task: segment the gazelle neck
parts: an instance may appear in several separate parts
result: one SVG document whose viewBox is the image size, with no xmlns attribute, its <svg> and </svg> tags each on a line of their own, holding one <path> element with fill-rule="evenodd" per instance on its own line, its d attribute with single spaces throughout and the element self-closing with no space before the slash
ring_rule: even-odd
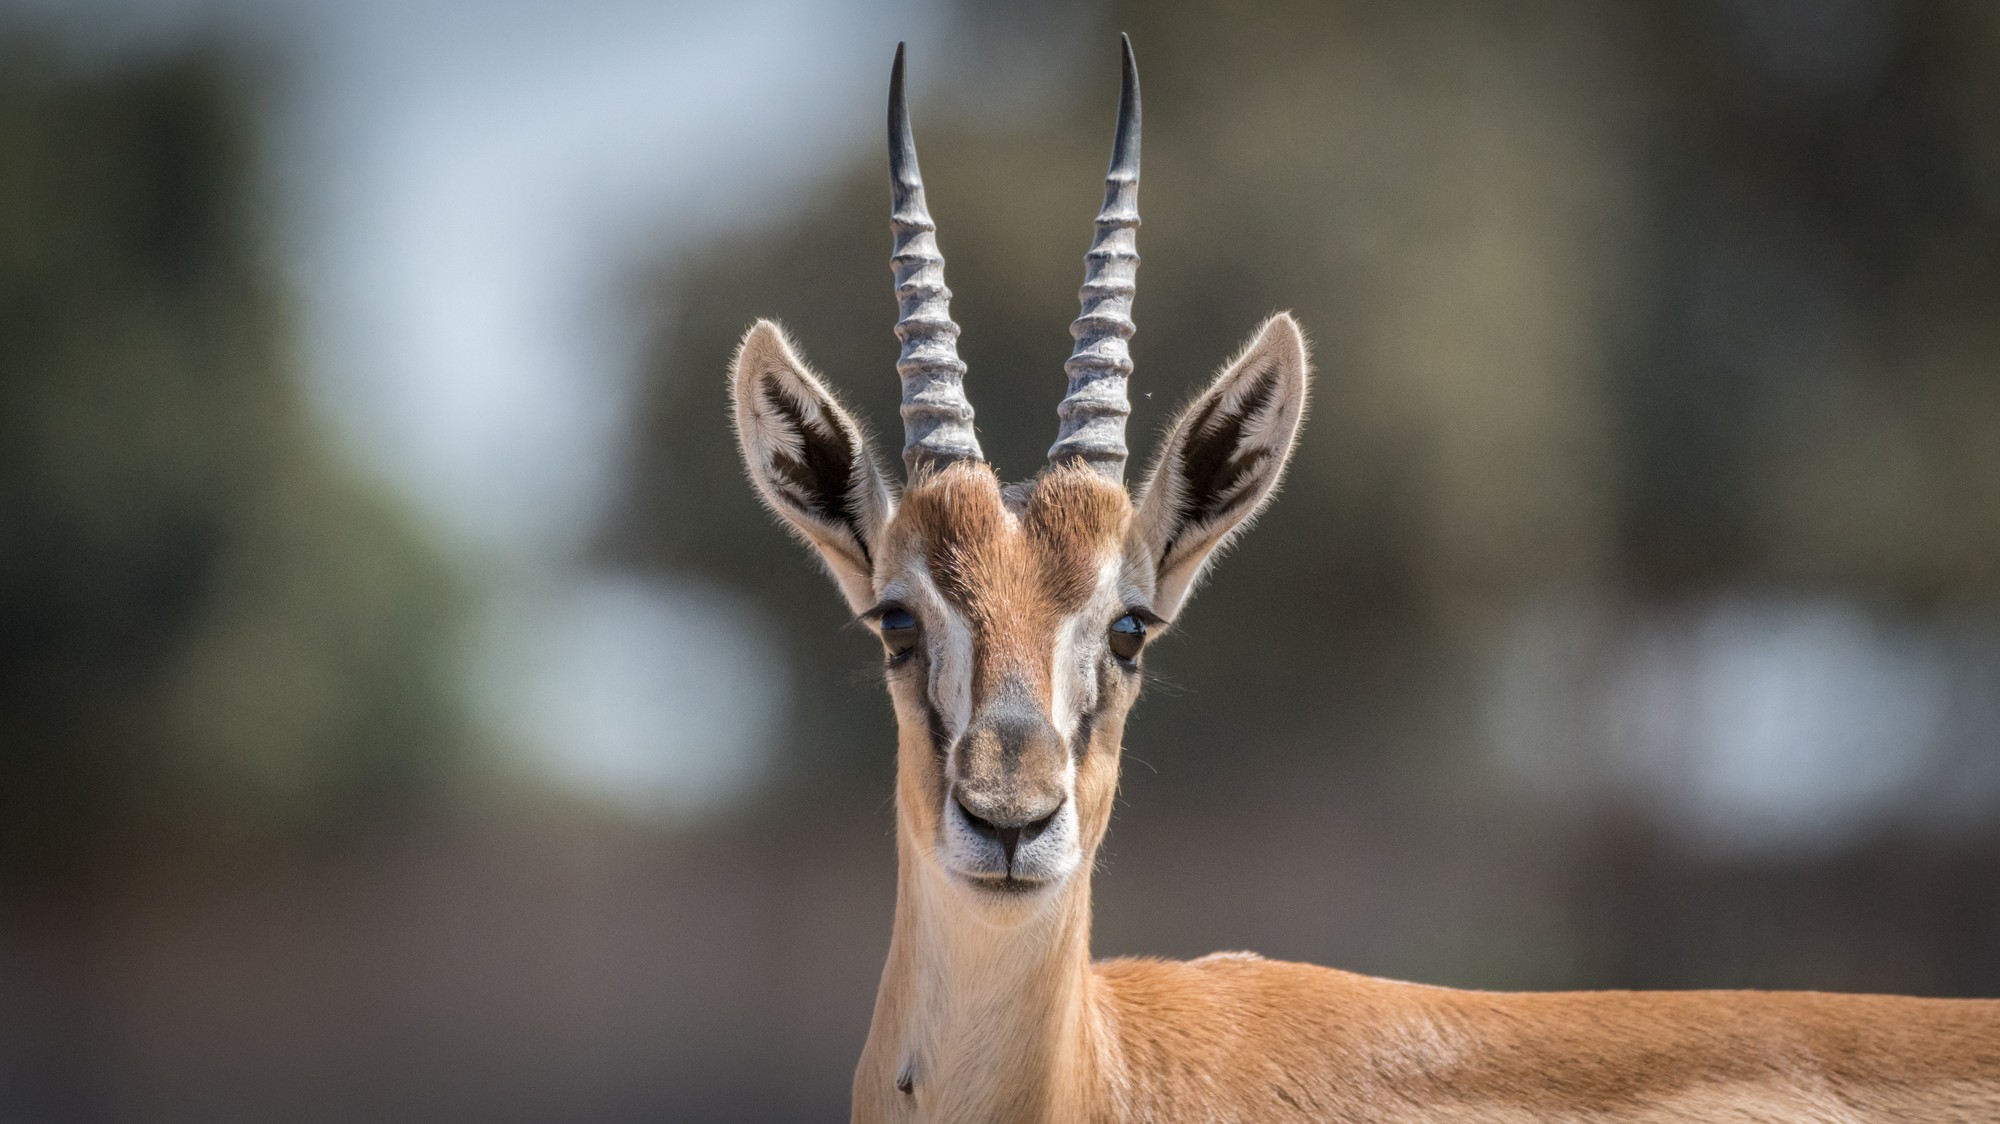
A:
<svg viewBox="0 0 2000 1124">
<path fill-rule="evenodd" d="M 1106 1043 L 1096 1024 L 1089 951 L 1090 881 L 1087 862 L 1050 897 L 1034 903 L 1024 918 L 1007 925 L 983 915 L 944 871 L 923 857 L 921 842 L 899 821 L 899 882 L 893 935 L 855 1096 L 856 1119 L 1040 1120 L 1069 1117 L 1101 1072 Z"/>
</svg>

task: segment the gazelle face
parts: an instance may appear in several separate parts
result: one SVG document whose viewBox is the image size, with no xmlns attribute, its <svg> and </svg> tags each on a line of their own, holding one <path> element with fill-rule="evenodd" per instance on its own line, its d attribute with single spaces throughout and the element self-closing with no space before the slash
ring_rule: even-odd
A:
<svg viewBox="0 0 2000 1124">
<path fill-rule="evenodd" d="M 886 531 L 876 573 L 878 603 L 866 614 L 883 634 L 888 681 L 906 737 L 899 795 L 909 812 L 911 830 L 942 869 L 971 889 L 998 894 L 1030 894 L 1066 879 L 1102 835 L 1116 778 L 1119 731 L 1138 687 L 1140 650 L 1146 630 L 1161 621 L 1151 608 L 1155 582 L 1143 556 L 1126 549 L 1133 510 L 1124 490 L 1083 467 L 1054 469 L 1019 489 L 1004 493 L 988 465 L 962 462 L 912 485 Z"/>
<path fill-rule="evenodd" d="M 1000 921 L 1018 917 L 1091 861 L 1109 822 L 1125 716 L 1137 695 L 1144 645 L 1177 615 L 1210 557 L 1271 496 L 1289 457 L 1305 405 L 1308 362 L 1304 339 L 1289 315 L 1276 315 L 1176 420 L 1136 504 L 1124 485 L 1126 396 L 1135 276 L 1140 127 L 1138 76 L 1127 41 L 1119 120 L 1105 198 L 1089 254 L 1060 424 L 1048 469 L 1023 484 L 1003 487 L 981 454 L 964 391 L 935 229 L 926 208 L 903 91 L 902 48 L 892 74 L 889 120 L 896 274 L 908 487 L 897 499 L 860 429 L 773 322 L 760 321 L 743 337 L 731 373 L 737 431 L 748 473 L 771 509 L 816 550 L 855 613 L 880 632 L 899 724 L 898 815 L 902 845 Z"/>
</svg>

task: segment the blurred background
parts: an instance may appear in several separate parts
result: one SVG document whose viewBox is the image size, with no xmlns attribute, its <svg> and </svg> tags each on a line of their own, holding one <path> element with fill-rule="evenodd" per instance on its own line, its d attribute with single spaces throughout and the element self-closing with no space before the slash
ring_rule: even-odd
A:
<svg viewBox="0 0 2000 1124">
<path fill-rule="evenodd" d="M 2000 996 L 2000 9 L 1975 1 L 1801 0 L 1593 3 L 678 3 L 673 0 L 6 0 L 0 7 L 0 1122 L 838 1120 L 890 928 L 892 727 L 870 638 L 743 482 L 725 420 L 725 360 L 753 316 L 776 315 L 877 426 L 896 426 L 882 103 L 894 43 L 910 40 L 914 114 L 987 450 L 1009 477 L 1031 473 L 1047 445 L 1115 112 L 1117 30 L 1133 33 L 1148 108 L 1135 433 L 1144 439 L 1269 310 L 1293 308 L 1316 339 L 1317 401 L 1285 494 L 1149 659 L 1156 679 L 1130 726 L 1123 798 L 1097 884 L 1097 951 L 1187 956 L 1225 947 L 1475 988 L 1782 987 Z"/>
</svg>

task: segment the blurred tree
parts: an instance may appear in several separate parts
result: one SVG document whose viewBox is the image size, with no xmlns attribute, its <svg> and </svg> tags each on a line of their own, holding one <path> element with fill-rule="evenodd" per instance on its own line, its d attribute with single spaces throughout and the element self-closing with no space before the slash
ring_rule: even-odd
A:
<svg viewBox="0 0 2000 1124">
<path fill-rule="evenodd" d="M 219 56 L 202 52 L 115 67 L 70 65 L 50 44 L 19 35 L 0 38 L 0 855 L 14 868 L 52 870 L 162 831 L 227 839 L 318 831 L 417 790 L 464 739 L 444 674 L 456 596 L 449 572 L 389 501 L 339 461 L 310 423 L 295 383 L 285 287 L 272 265 L 244 80 Z"/>
</svg>

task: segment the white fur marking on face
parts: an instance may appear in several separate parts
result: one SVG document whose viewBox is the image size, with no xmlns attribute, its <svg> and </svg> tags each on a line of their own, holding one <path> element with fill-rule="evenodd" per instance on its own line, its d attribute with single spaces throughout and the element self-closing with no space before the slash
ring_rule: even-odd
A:
<svg viewBox="0 0 2000 1124">
<path fill-rule="evenodd" d="M 912 594 L 907 600 L 920 602 L 923 618 L 932 624 L 930 639 L 931 655 L 927 687 L 929 701 L 944 724 L 948 742 L 955 743 L 970 724 L 972 709 L 973 645 L 972 629 L 961 613 L 939 592 L 925 562 L 913 561 L 905 570 Z"/>
<path fill-rule="evenodd" d="M 1052 660 L 1051 704 L 1053 724 L 1066 743 L 1072 738 L 1079 720 L 1080 712 L 1076 703 L 1079 692 L 1077 669 L 1077 632 L 1081 618 L 1073 618 L 1055 633 Z"/>
<path fill-rule="evenodd" d="M 963 616 L 942 597 L 935 597 L 945 634 L 932 667 L 930 687 L 933 703 L 946 724 L 949 738 L 955 743 L 969 725 L 972 717 L 973 695 L 972 686 L 974 662 L 972 628 Z"/>
<path fill-rule="evenodd" d="M 1084 608 L 1066 621 L 1056 637 L 1052 668 L 1052 706 L 1054 723 L 1066 742 L 1075 737 L 1083 715 L 1095 710 L 1099 701 L 1096 669 L 1106 643 L 1104 630 L 1122 609 L 1121 582 L 1124 561 L 1122 555 L 1114 552 L 1100 563 L 1096 589 Z"/>
</svg>

